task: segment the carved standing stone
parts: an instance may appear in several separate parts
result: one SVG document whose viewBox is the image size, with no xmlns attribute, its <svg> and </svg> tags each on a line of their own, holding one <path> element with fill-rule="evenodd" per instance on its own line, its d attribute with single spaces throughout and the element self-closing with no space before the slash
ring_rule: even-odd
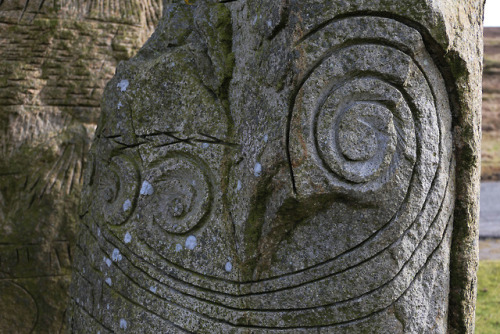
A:
<svg viewBox="0 0 500 334">
<path fill-rule="evenodd" d="M 161 13 L 162 1 L 122 0 L 118 1 L 28 0 L 0 0 L 0 333 L 59 333 L 63 328 L 71 270 L 77 215 L 77 209 L 83 176 L 82 169 L 100 111 L 99 106 L 105 84 L 113 75 L 117 62 L 130 58 L 150 35 Z"/>
<path fill-rule="evenodd" d="M 157 29 L 135 58 L 121 64 L 106 89 L 102 113 L 85 178 L 82 203 L 82 222 L 77 249 L 70 323 L 74 332 L 97 331 L 231 333 L 472 333 L 475 292 L 479 114 L 482 2 L 457 1 L 454 5 L 438 1 L 235 1 L 224 3 L 201 1 L 168 5 Z"/>
</svg>

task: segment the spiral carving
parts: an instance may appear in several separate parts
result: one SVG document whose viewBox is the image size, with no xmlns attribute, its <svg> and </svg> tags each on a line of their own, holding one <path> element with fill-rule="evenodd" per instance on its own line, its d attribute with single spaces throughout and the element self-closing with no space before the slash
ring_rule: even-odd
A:
<svg viewBox="0 0 500 334">
<path fill-rule="evenodd" d="M 185 153 L 175 152 L 170 152 L 168 156 L 153 162 L 150 167 L 144 173 L 143 189 L 147 185 L 152 188 L 142 191 L 139 202 L 139 214 L 147 221 L 158 225 L 168 233 L 180 234 L 188 232 L 203 222 L 209 214 L 212 200 L 212 184 L 205 165 L 200 159 Z"/>
<path fill-rule="evenodd" d="M 314 106 L 313 115 L 313 128 L 314 148 L 323 168 L 341 182 L 349 184 L 365 184 L 372 189 L 376 189 L 385 184 L 397 172 L 402 172 L 408 175 L 416 158 L 417 144 L 417 134 L 423 135 L 422 139 L 426 140 L 424 133 L 428 128 L 422 127 L 422 118 L 417 116 L 427 115 L 432 120 L 436 118 L 432 91 L 420 66 L 412 57 L 392 45 L 359 42 L 340 47 L 326 57 L 322 61 L 308 76 L 303 86 L 303 91 L 312 97 L 306 100 L 308 104 Z M 318 89 L 318 84 L 325 76 L 329 80 L 324 86 Z M 430 143 L 429 147 L 436 146 Z"/>
<path fill-rule="evenodd" d="M 91 190 L 100 201 L 93 201 L 91 212 L 97 220 L 113 225 L 121 225 L 131 216 L 136 200 L 138 193 L 139 171 L 132 158 L 125 155 L 118 155 L 111 158 L 108 163 L 95 163 L 95 175 L 91 177 L 92 181 Z"/>
<path fill-rule="evenodd" d="M 363 78 L 354 80 L 337 91 L 332 93 L 321 107 L 317 116 L 316 133 L 316 145 L 320 156 L 329 170 L 349 181 L 356 183 L 361 183 L 371 181 L 380 176 L 387 173 L 394 156 L 398 140 L 396 128 L 403 126 L 409 128 L 408 124 L 400 124 L 395 119 L 402 119 L 404 115 L 407 120 L 409 111 L 403 104 L 396 108 L 397 101 L 381 101 L 373 99 L 350 99 L 346 102 L 343 90 L 352 91 L 350 87 L 357 86 L 362 91 L 364 96 L 371 95 L 375 97 L 373 92 L 381 91 L 392 89 L 387 85 L 374 79 Z M 340 102 L 335 93 L 341 94 L 343 98 Z M 405 133 L 413 134 L 410 130 L 405 128 Z M 401 98 L 397 94 L 393 94 L 397 98 Z M 393 116 L 395 112 L 397 117 Z"/>
</svg>

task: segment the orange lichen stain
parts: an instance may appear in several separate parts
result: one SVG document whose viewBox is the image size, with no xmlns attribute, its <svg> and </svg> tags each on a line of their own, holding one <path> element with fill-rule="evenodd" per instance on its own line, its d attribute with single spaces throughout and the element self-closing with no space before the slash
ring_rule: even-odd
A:
<svg viewBox="0 0 500 334">
<path fill-rule="evenodd" d="M 184 0 L 187 5 L 194 5 L 188 1 L 190 0 Z"/>
</svg>

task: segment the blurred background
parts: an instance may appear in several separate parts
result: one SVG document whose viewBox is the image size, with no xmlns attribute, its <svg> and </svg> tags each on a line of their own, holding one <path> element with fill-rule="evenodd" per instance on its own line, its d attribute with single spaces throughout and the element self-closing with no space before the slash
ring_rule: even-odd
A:
<svg viewBox="0 0 500 334">
<path fill-rule="evenodd" d="M 484 28 L 484 61 L 483 84 L 482 135 L 482 149 L 481 160 L 482 164 L 481 181 L 480 218 L 480 265 L 478 277 L 478 297 L 476 317 L 476 334 L 489 334 L 500 333 L 500 272 L 500 0 L 486 0 Z"/>
<path fill-rule="evenodd" d="M 71 276 L 71 265 L 78 218 L 78 204 L 83 178 L 83 168 L 100 112 L 100 101 L 106 83 L 111 79 L 118 63 L 133 56 L 152 33 L 161 15 L 163 0 L 0 0 L 0 333 L 54 333 L 65 332 L 65 311 L 68 300 L 68 288 Z"/>
</svg>

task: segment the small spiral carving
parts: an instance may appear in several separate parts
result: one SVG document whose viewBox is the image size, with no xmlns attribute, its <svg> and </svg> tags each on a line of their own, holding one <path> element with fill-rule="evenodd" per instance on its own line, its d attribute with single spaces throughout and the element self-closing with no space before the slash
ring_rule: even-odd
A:
<svg viewBox="0 0 500 334">
<path fill-rule="evenodd" d="M 212 188 L 210 178 L 207 173 L 208 169 L 200 159 L 184 153 L 172 152 L 167 157 L 156 161 L 144 174 L 145 184 L 151 187 L 148 192 L 141 192 L 139 203 L 140 215 L 147 221 L 157 224 L 168 233 L 180 234 L 188 232 L 203 222 L 209 214 L 212 200 Z"/>
<path fill-rule="evenodd" d="M 111 158 L 108 164 L 102 163 L 96 163 L 95 180 L 92 185 L 93 192 L 98 200 L 94 200 L 92 206 L 92 213 L 96 219 L 114 225 L 121 225 L 131 216 L 138 193 L 139 171 L 132 159 L 125 155 L 119 155 Z"/>
</svg>

